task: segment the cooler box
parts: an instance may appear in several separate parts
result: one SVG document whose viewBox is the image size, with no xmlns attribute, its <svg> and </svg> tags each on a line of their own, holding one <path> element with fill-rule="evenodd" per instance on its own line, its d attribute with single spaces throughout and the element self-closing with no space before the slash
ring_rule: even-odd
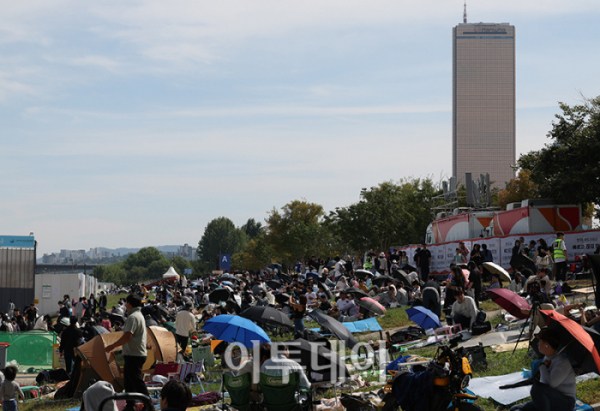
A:
<svg viewBox="0 0 600 411">
<path fill-rule="evenodd" d="M 53 369 L 57 369 L 59 368 L 66 369 L 65 359 L 60 357 L 60 352 L 59 348 L 60 344 L 56 343 L 54 344 L 53 345 Z"/>
<path fill-rule="evenodd" d="M 6 368 L 7 358 L 7 353 L 8 347 L 11 345 L 8 343 L 0 343 L 0 369 L 2 369 Z"/>
</svg>

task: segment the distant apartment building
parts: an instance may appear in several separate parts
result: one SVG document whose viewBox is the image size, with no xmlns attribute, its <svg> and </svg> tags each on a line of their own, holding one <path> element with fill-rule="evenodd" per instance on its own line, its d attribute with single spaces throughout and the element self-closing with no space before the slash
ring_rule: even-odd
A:
<svg viewBox="0 0 600 411">
<path fill-rule="evenodd" d="M 178 253 L 178 255 L 186 259 L 186 260 L 193 261 L 197 260 L 197 253 L 195 248 L 190 246 L 187 243 L 182 246 L 180 246 Z"/>
<path fill-rule="evenodd" d="M 515 27 L 507 23 L 484 23 L 466 24 L 466 10 L 464 22 L 453 28 L 453 115 L 452 174 L 464 185 L 465 173 L 471 172 L 476 179 L 481 174 L 489 173 L 495 187 L 504 187 L 504 183 L 515 177 L 515 171 L 511 166 L 515 164 L 516 125 L 515 82 Z"/>
<path fill-rule="evenodd" d="M 59 259 L 60 258 L 56 256 L 56 254 L 52 253 L 54 254 L 44 254 L 42 258 L 42 263 L 45 264 L 57 264 Z"/>
<path fill-rule="evenodd" d="M 90 248 L 89 255 L 90 259 L 97 259 L 110 258 L 111 254 L 108 250 L 103 250 L 99 247 L 94 247 L 96 248 Z"/>
<path fill-rule="evenodd" d="M 64 249 L 60 251 L 59 258 L 60 262 L 70 261 L 71 260 L 78 261 L 82 261 L 86 258 L 86 254 L 85 250 L 64 250 Z"/>
</svg>

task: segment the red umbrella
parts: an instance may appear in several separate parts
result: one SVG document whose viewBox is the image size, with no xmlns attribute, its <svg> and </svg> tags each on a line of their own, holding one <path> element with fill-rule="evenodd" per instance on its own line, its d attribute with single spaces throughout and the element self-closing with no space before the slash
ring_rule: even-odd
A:
<svg viewBox="0 0 600 411">
<path fill-rule="evenodd" d="M 552 310 L 540 310 L 540 313 L 546 317 L 547 325 L 551 328 L 555 329 L 560 332 L 561 345 L 571 360 L 584 370 L 598 373 L 600 370 L 600 356 L 591 335 L 578 323 Z"/>
<path fill-rule="evenodd" d="M 530 310 L 531 308 L 527 301 L 509 289 L 499 288 L 497 289 L 486 290 L 486 292 L 493 301 L 512 315 L 520 319 L 526 319 L 529 315 L 521 313 L 521 310 Z"/>
</svg>

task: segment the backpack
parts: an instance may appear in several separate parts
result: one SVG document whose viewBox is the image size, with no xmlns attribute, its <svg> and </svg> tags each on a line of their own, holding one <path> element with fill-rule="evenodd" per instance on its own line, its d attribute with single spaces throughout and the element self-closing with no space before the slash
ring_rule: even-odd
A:
<svg viewBox="0 0 600 411">
<path fill-rule="evenodd" d="M 486 357 L 485 348 L 481 342 L 480 342 L 478 346 L 470 347 L 466 348 L 467 353 L 467 357 L 471 366 L 475 369 L 487 369 L 488 364 Z"/>
<path fill-rule="evenodd" d="M 478 321 L 474 322 L 471 328 L 471 331 L 473 335 L 480 335 L 485 333 L 491 331 L 492 327 L 490 322 L 489 321 L 481 322 L 476 322 Z"/>
</svg>

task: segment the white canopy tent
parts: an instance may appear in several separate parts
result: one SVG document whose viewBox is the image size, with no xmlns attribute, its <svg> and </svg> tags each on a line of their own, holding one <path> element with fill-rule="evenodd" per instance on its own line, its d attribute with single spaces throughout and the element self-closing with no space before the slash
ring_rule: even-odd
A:
<svg viewBox="0 0 600 411">
<path fill-rule="evenodd" d="M 166 279 L 174 278 L 178 279 L 180 277 L 177 273 L 172 266 L 171 266 L 168 271 L 164 274 L 163 273 L 163 278 Z"/>
</svg>

